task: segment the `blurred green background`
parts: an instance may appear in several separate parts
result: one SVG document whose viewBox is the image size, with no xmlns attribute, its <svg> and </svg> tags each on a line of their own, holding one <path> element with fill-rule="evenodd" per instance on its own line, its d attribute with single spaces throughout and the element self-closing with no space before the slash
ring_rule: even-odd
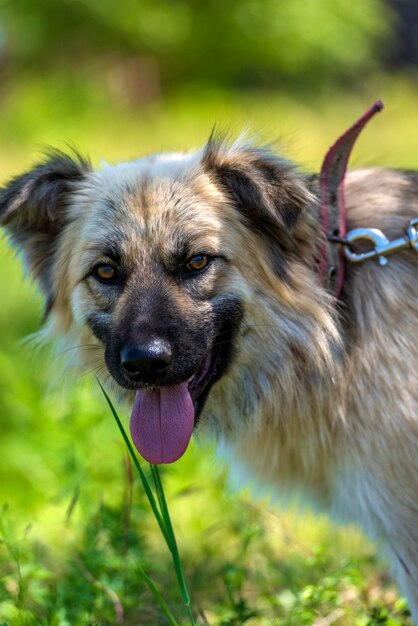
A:
<svg viewBox="0 0 418 626">
<path fill-rule="evenodd" d="M 315 172 L 329 144 L 379 96 L 387 109 L 372 122 L 359 141 L 351 164 L 378 164 L 412 168 L 418 167 L 418 5 L 415 0 L 205 0 L 36 0 L 0 1 L 0 169 L 3 182 L 41 157 L 45 146 L 64 148 L 74 145 L 95 162 L 134 158 L 152 151 L 188 149 L 203 144 L 215 124 L 234 133 L 248 127 L 263 140 L 276 141 L 280 151 Z M 126 457 L 118 432 L 95 383 L 94 372 L 73 382 L 61 377 L 57 361 L 21 340 L 41 327 L 41 298 L 3 238 L 0 243 L 1 289 L 0 314 L 0 507 L 0 623 L 10 625 L 167 624 L 139 576 L 136 562 L 140 561 L 154 578 L 181 623 L 186 624 L 166 551 Z M 293 507 L 284 513 L 272 503 L 256 500 L 248 492 L 230 493 L 223 464 L 203 442 L 193 446 L 179 463 L 164 470 L 164 479 L 199 622 L 213 626 L 331 624 L 363 626 L 409 624 L 405 604 L 389 581 L 386 565 L 376 557 L 376 550 L 355 529 L 335 529 L 328 521 Z"/>
</svg>

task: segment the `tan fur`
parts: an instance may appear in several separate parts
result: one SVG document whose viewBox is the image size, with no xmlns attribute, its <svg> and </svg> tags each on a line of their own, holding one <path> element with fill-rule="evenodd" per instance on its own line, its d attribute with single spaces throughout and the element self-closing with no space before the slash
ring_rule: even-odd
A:
<svg viewBox="0 0 418 626">
<path fill-rule="evenodd" d="M 401 589 L 407 594 L 414 617 L 418 620 L 418 280 L 418 255 L 412 251 L 397 254 L 384 269 L 373 261 L 349 267 L 339 305 L 320 283 L 317 260 L 321 236 L 316 199 L 307 180 L 275 156 L 238 143 L 231 145 L 210 143 L 204 152 L 156 157 L 88 173 L 75 188 L 68 203 L 69 221 L 54 253 L 52 271 L 53 304 L 48 324 L 50 334 L 64 334 L 70 343 L 101 345 L 85 326 L 88 316 L 101 310 L 111 326 L 120 323 L 132 294 L 140 300 L 157 287 L 182 317 L 203 328 L 212 313 L 208 301 L 233 293 L 244 304 L 244 320 L 235 339 L 236 352 L 227 373 L 212 387 L 200 421 L 200 429 L 215 435 L 234 459 L 262 481 L 278 489 L 302 488 L 316 504 L 329 510 L 339 520 L 356 522 L 374 537 L 381 539 L 391 558 Z M 362 170 L 347 175 L 348 227 L 369 226 L 380 228 L 389 238 L 401 235 L 410 218 L 418 216 L 418 175 L 384 170 Z M 84 276 L 106 242 L 119 238 L 129 279 L 123 292 L 110 296 Z M 174 282 L 164 270 L 180 241 L 186 241 L 191 253 L 225 254 L 229 262 L 216 265 L 193 287 Z M 251 193 L 264 199 L 263 215 L 255 200 L 252 207 L 245 206 L 247 189 L 241 198 L 240 184 L 244 186 L 251 180 Z M 268 219 L 277 228 L 276 243 L 269 242 Z"/>
</svg>

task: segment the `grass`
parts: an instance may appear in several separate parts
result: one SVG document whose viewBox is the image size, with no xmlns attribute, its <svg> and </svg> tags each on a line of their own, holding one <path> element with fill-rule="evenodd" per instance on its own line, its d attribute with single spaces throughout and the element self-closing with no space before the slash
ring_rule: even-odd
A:
<svg viewBox="0 0 418 626">
<path fill-rule="evenodd" d="M 153 518 L 141 484 L 135 481 L 134 467 L 95 382 L 95 374 L 69 383 L 57 374 L 57 361 L 22 344 L 20 339 L 40 328 L 41 300 L 3 240 L 0 251 L 2 301 L 0 308 L 0 413 L 2 421 L 0 480 L 0 625 L 85 626 L 112 624 L 163 626 L 169 622 L 138 565 L 154 583 L 177 624 L 189 625 L 171 556 Z M 250 491 L 230 492 L 226 470 L 208 443 L 196 442 L 176 465 L 160 469 L 198 625 L 218 626 L 300 626 L 304 624 L 350 626 L 409 625 L 406 609 L 375 550 L 357 530 L 334 528 L 328 520 L 292 505 L 285 513 L 275 504 L 254 498 Z M 214 122 L 239 129 L 249 123 L 265 137 L 291 137 L 281 142 L 287 154 L 299 160 L 305 168 L 317 169 L 329 144 L 379 95 L 385 100 L 386 110 L 363 132 L 352 163 L 378 163 L 415 168 L 418 162 L 418 113 L 415 86 L 402 80 L 381 77 L 362 94 L 322 94 L 313 101 L 295 100 L 285 94 L 241 94 L 185 90 L 154 106 L 135 110 L 122 103 L 107 100 L 99 89 L 81 93 L 62 84 L 23 83 L 8 94 L 0 120 L 0 166 L 4 179 L 28 166 L 38 156 L 40 144 L 62 145 L 73 141 L 97 163 L 102 156 L 109 160 L 133 157 L 153 150 L 185 148 L 203 143 Z M 146 479 L 154 485 L 154 475 L 144 467 Z M 120 407 L 121 421 L 125 422 L 127 409 Z"/>
<path fill-rule="evenodd" d="M 108 395 L 99 381 L 100 387 L 119 429 L 133 464 L 136 469 L 155 518 L 161 531 L 163 537 L 172 556 L 173 565 L 175 571 L 180 592 L 189 617 L 191 626 L 195 626 L 195 622 L 192 610 L 190 597 L 185 579 L 182 565 L 175 535 L 170 516 L 166 499 L 159 472 L 158 466 L 150 464 L 150 468 L 157 496 L 158 504 L 149 483 L 117 413 Z M 177 625 L 163 598 L 154 584 L 144 571 L 141 566 L 139 566 L 142 576 L 158 602 L 162 610 L 173 626 Z"/>
</svg>

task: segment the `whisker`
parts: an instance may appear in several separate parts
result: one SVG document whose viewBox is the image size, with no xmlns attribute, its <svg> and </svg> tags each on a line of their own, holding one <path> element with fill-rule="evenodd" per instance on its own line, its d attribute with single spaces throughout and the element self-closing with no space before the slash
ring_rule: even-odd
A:
<svg viewBox="0 0 418 626">
<path fill-rule="evenodd" d="M 120 389 L 109 372 L 105 366 L 98 369 L 96 373 L 95 377 L 104 387 L 109 385 L 116 396 L 120 393 Z M 100 380 L 100 378 L 103 374 L 107 374 L 104 379 Z M 93 381 L 95 379 L 92 379 L 92 383 Z"/>
<path fill-rule="evenodd" d="M 96 373 L 96 374 L 100 372 L 101 370 L 105 370 L 105 366 L 103 365 L 102 365 L 99 367 L 97 366 L 90 369 L 82 373 L 77 376 L 77 380 L 79 380 L 84 377 L 90 375 L 88 374 Z"/>
<path fill-rule="evenodd" d="M 85 375 L 87 375 L 93 373 L 93 375 L 89 380 L 88 384 L 88 388 L 93 391 L 93 385 L 99 378 L 102 374 L 106 372 L 107 369 L 105 365 L 101 365 L 103 366 L 97 368 L 95 372 L 92 369 L 88 372 L 86 372 L 79 377 L 80 378 Z"/>
<path fill-rule="evenodd" d="M 254 328 L 274 328 L 277 326 L 274 324 L 246 324 L 246 325 L 241 328 L 243 329 L 240 329 L 240 334 L 245 333 L 245 332 Z M 216 340 L 226 334 L 228 334 L 232 331 L 228 330 L 225 330 L 215 335 L 214 340 L 214 344 L 212 345 L 220 345 Z M 225 343 L 227 343 L 232 340 L 229 340 Z"/>
<path fill-rule="evenodd" d="M 92 344 L 86 344 L 82 345 L 72 346 L 62 350 L 54 355 L 54 358 L 62 355 L 70 351 L 81 349 L 79 350 L 94 349 L 102 349 L 102 347 L 98 345 Z"/>
<path fill-rule="evenodd" d="M 244 330 L 252 328 L 263 327 L 276 327 L 276 324 L 261 323 L 259 324 L 247 324 L 244 326 L 243 327 Z"/>
<path fill-rule="evenodd" d="M 214 340 L 215 340 L 222 336 L 223 335 L 227 334 L 231 332 L 230 330 L 227 330 L 223 331 L 215 335 Z"/>
<path fill-rule="evenodd" d="M 230 340 L 220 341 L 222 342 L 215 342 L 213 345 L 212 343 L 212 347 L 217 347 L 223 345 L 229 344 L 232 343 L 232 339 L 228 339 Z"/>
<path fill-rule="evenodd" d="M 121 393 L 121 389 L 113 378 L 109 373 L 108 375 L 105 379 L 105 385 L 109 384 L 108 385 L 111 389 L 115 396 L 119 399 L 120 399 Z"/>
<path fill-rule="evenodd" d="M 95 364 L 99 365 L 100 363 L 102 366 L 103 362 L 103 358 L 102 357 L 98 357 L 98 358 L 92 360 L 81 365 L 80 369 L 84 370 L 84 368 L 95 365 Z"/>
</svg>

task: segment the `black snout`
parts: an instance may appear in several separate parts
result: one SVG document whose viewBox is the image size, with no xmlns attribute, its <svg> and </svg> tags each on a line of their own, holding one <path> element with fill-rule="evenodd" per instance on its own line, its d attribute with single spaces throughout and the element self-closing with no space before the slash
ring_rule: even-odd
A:
<svg viewBox="0 0 418 626">
<path fill-rule="evenodd" d="M 120 355 L 121 366 L 126 374 L 135 381 L 152 382 L 156 377 L 160 377 L 166 373 L 172 361 L 172 352 L 170 344 L 164 340 L 160 339 L 154 339 L 148 343 L 127 346 L 121 350 Z"/>
</svg>

